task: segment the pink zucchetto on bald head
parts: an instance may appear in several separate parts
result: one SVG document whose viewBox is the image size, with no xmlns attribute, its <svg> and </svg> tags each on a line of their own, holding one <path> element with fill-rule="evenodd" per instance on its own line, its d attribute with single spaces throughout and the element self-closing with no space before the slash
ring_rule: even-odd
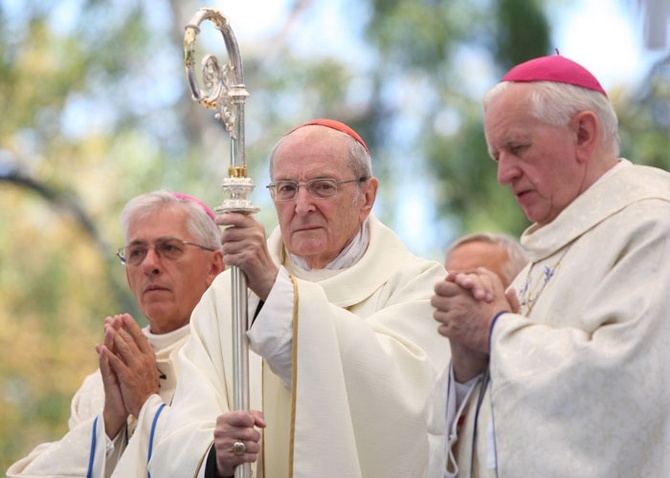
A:
<svg viewBox="0 0 670 478">
<path fill-rule="evenodd" d="M 209 217 L 213 220 L 215 220 L 215 215 L 212 210 L 201 201 L 194 197 L 182 193 L 178 193 L 174 192 L 172 196 L 179 199 L 195 203 L 200 206 Z"/>
<path fill-rule="evenodd" d="M 554 55 L 536 58 L 520 64 L 511 69 L 508 73 L 504 75 L 501 81 L 524 82 L 533 82 L 544 81 L 562 83 L 573 85 L 599 92 L 607 97 L 607 94 L 597 79 L 585 68 L 577 63 L 558 54 Z"/>
<path fill-rule="evenodd" d="M 287 132 L 284 136 L 286 136 L 303 127 L 311 125 L 318 125 L 323 126 L 337 130 L 344 133 L 353 138 L 363 146 L 366 151 L 370 154 L 370 152 L 367 146 L 361 137 L 351 128 L 345 124 L 335 120 L 329 119 L 316 119 L 300 125 Z"/>
</svg>

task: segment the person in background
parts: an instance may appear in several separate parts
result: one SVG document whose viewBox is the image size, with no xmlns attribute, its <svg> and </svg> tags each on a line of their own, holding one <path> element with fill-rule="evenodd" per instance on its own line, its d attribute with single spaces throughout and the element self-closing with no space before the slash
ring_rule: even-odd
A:
<svg viewBox="0 0 670 478">
<path fill-rule="evenodd" d="M 482 266 L 497 275 L 506 289 L 516 276 L 528 262 L 528 256 L 524 248 L 515 240 L 507 235 L 496 233 L 480 232 L 462 236 L 450 244 L 445 254 L 445 268 L 451 273 L 472 273 Z M 430 446 L 429 469 L 433 471 L 431 477 L 444 478 L 440 471 L 445 469 L 447 462 L 447 454 L 458 438 L 457 426 L 463 426 L 463 422 L 454 421 L 450 430 L 446 430 L 446 402 L 448 392 L 450 365 L 445 368 L 436 381 L 432 396 L 428 401 L 426 411 Z M 487 362 L 488 356 L 482 353 L 481 360 Z M 467 394 L 468 388 L 464 387 L 460 391 Z M 459 347 L 460 343 L 454 343 L 453 347 Z M 461 402 L 465 401 L 462 397 Z"/>
<path fill-rule="evenodd" d="M 174 406 L 148 468 L 154 476 L 232 476 L 239 464 L 250 463 L 255 477 L 425 477 L 429 447 L 423 408 L 438 373 L 450 359 L 448 343 L 434 333 L 430 299 L 435 281 L 447 275 L 441 264 L 413 256 L 395 234 L 372 214 L 379 182 L 372 174 L 371 156 L 362 138 L 348 126 L 335 120 L 318 119 L 294 128 L 279 140 L 270 157 L 270 189 L 280 224 L 266 242 L 264 228 L 250 215 L 227 213 L 216 218 L 225 227 L 222 240 L 225 262 L 245 272 L 250 290 L 248 306 L 252 324 L 247 334 L 252 352 L 249 358 L 251 411 L 232 411 L 231 311 L 227 301 L 231 293 L 230 273 L 219 276 L 193 312 L 191 337 L 179 357 L 180 374 Z"/>
<path fill-rule="evenodd" d="M 432 301 L 441 332 L 450 339 L 454 353 L 446 405 L 448 427 L 464 405 L 467 409 L 451 463 L 436 476 L 457 476 L 536 477 L 670 477 L 670 390 L 666 379 L 670 374 L 670 270 L 665 259 L 670 257 L 670 173 L 655 168 L 636 165 L 620 157 L 616 112 L 599 82 L 586 68 L 558 54 L 534 59 L 512 68 L 484 98 L 486 140 L 490 155 L 497 163 L 499 183 L 510 188 L 531 224 L 519 241 L 529 251 L 530 262 L 511 284 L 515 293 L 507 293 L 498 276 L 485 270 L 451 275 L 436 284 Z M 457 383 L 472 389 L 462 405 Z M 488 356 L 488 363 L 480 361 L 483 353 Z"/>
<path fill-rule="evenodd" d="M 528 255 L 525 249 L 514 239 L 504 234 L 484 232 L 479 232 L 462 236 L 450 244 L 445 253 L 445 267 L 447 271 L 457 273 L 474 271 L 479 267 L 483 267 L 495 273 L 501 280 L 505 287 L 509 286 L 515 277 L 528 262 Z"/>
<path fill-rule="evenodd" d="M 59 441 L 40 444 L 27 456 L 11 466 L 6 473 L 9 478 L 59 476 L 103 477 L 116 476 L 125 478 L 147 476 L 147 464 L 151 450 L 160 432 L 175 389 L 177 373 L 176 354 L 188 338 L 190 314 L 204 292 L 224 267 L 219 228 L 214 221 L 215 216 L 202 202 L 185 194 L 157 191 L 134 197 L 125 207 L 121 215 L 126 243 L 117 253 L 125 267 L 128 284 L 148 325 L 141 329 L 132 316 L 126 313 L 107 317 L 104 322 L 104 342 L 96 346 L 99 359 L 99 369 L 87 377 L 73 398 L 67 434 Z"/>
</svg>

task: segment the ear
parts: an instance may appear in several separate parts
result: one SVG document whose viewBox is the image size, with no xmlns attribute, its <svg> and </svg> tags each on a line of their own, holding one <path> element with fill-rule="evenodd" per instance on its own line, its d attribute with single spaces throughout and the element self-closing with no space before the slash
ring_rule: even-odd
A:
<svg viewBox="0 0 670 478">
<path fill-rule="evenodd" d="M 578 162 L 585 163 L 589 161 L 600 141 L 600 124 L 595 114 L 590 111 L 581 111 L 574 116 L 570 122 L 570 126 L 576 137 L 576 152 Z"/>
<path fill-rule="evenodd" d="M 365 181 L 358 199 L 359 205 L 358 203 L 361 223 L 366 219 L 372 210 L 378 189 L 379 183 L 378 178 L 373 177 Z"/>
<path fill-rule="evenodd" d="M 212 257 L 207 275 L 207 281 L 208 287 L 212 283 L 218 274 L 225 270 L 225 265 L 223 259 L 223 253 L 220 249 L 213 252 Z"/>
</svg>

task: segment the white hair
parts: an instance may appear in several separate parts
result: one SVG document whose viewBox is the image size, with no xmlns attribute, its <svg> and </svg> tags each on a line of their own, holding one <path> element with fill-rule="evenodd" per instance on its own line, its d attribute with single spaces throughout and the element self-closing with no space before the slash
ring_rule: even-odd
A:
<svg viewBox="0 0 670 478">
<path fill-rule="evenodd" d="M 184 198 L 177 197 L 167 190 L 159 190 L 135 196 L 125 206 L 121 214 L 121 223 L 124 229 L 125 238 L 127 242 L 131 223 L 156 213 L 168 207 L 176 206 L 184 210 L 187 214 L 187 229 L 199 244 L 214 249 L 219 249 L 221 245 L 221 231 L 214 221 L 199 204 Z"/>
<path fill-rule="evenodd" d="M 565 126 L 579 111 L 590 111 L 594 113 L 600 123 L 602 135 L 599 143 L 609 152 L 618 157 L 620 150 L 619 143 L 618 120 L 612 104 L 606 96 L 596 91 L 581 87 L 568 84 L 548 81 L 528 82 L 533 87 L 529 98 L 531 105 L 531 114 L 536 118 L 544 123 L 558 126 Z M 508 88 L 512 81 L 503 81 L 494 86 L 484 95 L 483 102 L 485 111 L 493 99 Z"/>
</svg>

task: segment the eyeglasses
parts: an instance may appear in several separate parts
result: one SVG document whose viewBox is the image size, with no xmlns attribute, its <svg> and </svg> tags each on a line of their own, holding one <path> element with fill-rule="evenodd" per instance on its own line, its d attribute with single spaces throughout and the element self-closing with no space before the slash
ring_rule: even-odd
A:
<svg viewBox="0 0 670 478">
<path fill-rule="evenodd" d="M 190 245 L 209 251 L 215 251 L 216 249 L 191 242 L 172 238 L 174 239 L 164 239 L 156 241 L 154 245 L 149 245 L 142 243 L 132 244 L 119 248 L 116 254 L 124 265 L 128 265 L 137 266 L 141 264 L 147 255 L 149 249 L 154 248 L 157 255 L 171 261 L 179 259 L 183 254 L 185 250 L 185 246 Z"/>
<path fill-rule="evenodd" d="M 364 178 L 341 181 L 329 178 L 317 178 L 301 183 L 290 180 L 281 180 L 273 182 L 266 186 L 270 191 L 272 198 L 277 201 L 288 201 L 295 198 L 300 187 L 304 187 L 312 197 L 321 199 L 328 198 L 335 196 L 339 190 L 339 186 L 343 184 L 357 182 L 364 182 L 369 178 Z"/>
</svg>

